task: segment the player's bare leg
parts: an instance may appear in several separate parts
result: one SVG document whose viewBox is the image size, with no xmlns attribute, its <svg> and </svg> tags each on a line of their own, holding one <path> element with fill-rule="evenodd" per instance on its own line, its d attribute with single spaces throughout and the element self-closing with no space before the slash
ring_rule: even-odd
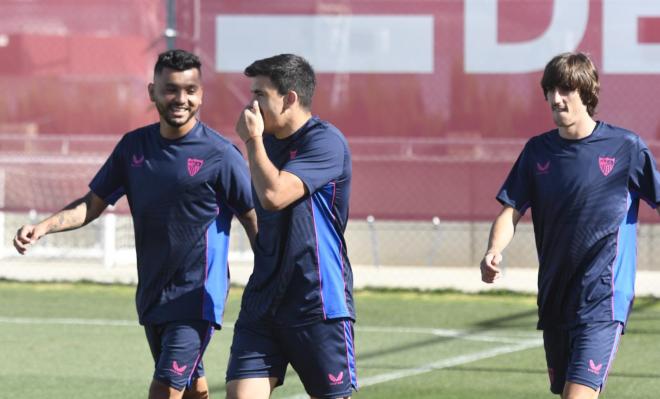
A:
<svg viewBox="0 0 660 399">
<path fill-rule="evenodd" d="M 566 382 L 562 395 L 562 399 L 597 399 L 599 395 L 599 391 L 595 391 L 593 388 L 580 384 L 570 382 Z"/>
<path fill-rule="evenodd" d="M 183 396 L 183 391 L 176 390 L 168 385 L 153 379 L 149 391 L 149 399 L 181 399 Z"/>
<path fill-rule="evenodd" d="M 277 383 L 278 379 L 274 377 L 268 378 L 251 378 L 232 380 L 227 383 L 227 399 L 268 399 L 270 395 Z"/>
<path fill-rule="evenodd" d="M 209 392 L 208 385 L 207 381 L 205 377 L 201 377 L 196 379 L 192 382 L 191 387 L 186 389 L 183 394 L 183 399 L 209 399 Z"/>
<path fill-rule="evenodd" d="M 183 391 L 176 390 L 176 389 L 156 380 L 152 380 L 149 392 L 149 399 L 208 399 L 209 397 L 208 385 L 205 377 L 201 377 L 193 381 L 193 382 L 190 388 Z"/>
</svg>

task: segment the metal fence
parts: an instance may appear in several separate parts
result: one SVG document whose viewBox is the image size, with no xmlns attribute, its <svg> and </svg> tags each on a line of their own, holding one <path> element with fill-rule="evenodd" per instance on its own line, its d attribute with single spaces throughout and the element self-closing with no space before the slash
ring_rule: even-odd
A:
<svg viewBox="0 0 660 399">
<path fill-rule="evenodd" d="M 412 222 L 379 220 L 370 217 L 366 219 L 351 219 L 346 234 L 349 257 L 354 266 L 368 265 L 381 267 L 394 266 L 444 267 L 477 267 L 486 248 L 490 226 L 489 222 L 445 222 L 439 219 Z M 101 267 L 111 268 L 117 265 L 135 264 L 135 253 L 131 218 L 127 215 L 118 215 L 111 211 L 89 225 L 81 229 L 60 234 L 49 235 L 40 240 L 28 255 L 34 261 L 81 261 Z M 534 268 L 538 266 L 532 226 L 527 220 L 518 225 L 515 238 L 506 250 L 503 264 L 505 268 Z M 638 231 L 638 269 L 643 270 L 660 270 L 657 260 L 660 255 L 660 224 L 643 224 Z M 35 213 L 0 212 L 0 235 L 2 239 L 0 247 L 0 261 L 16 259 L 20 256 L 11 246 L 11 240 L 17 228 L 24 223 L 33 222 L 47 215 Z M 252 258 L 248 240 L 239 223 L 235 221 L 232 226 L 230 245 L 230 262 L 250 262 Z"/>
<path fill-rule="evenodd" d="M 382 266 L 395 265 L 466 267 L 478 265 L 486 246 L 491 222 L 500 207 L 493 198 L 523 144 L 523 140 L 430 140 L 349 138 L 349 144 L 354 154 L 351 217 L 346 234 L 348 251 L 353 264 Z M 0 225 L 1 233 L 0 256 L 6 259 L 17 256 L 10 243 L 17 228 L 25 223 L 34 222 L 61 208 L 86 192 L 88 183 L 114 146 L 116 138 L 92 136 L 36 136 L 26 139 L 16 135 L 0 135 Z M 135 262 L 133 229 L 126 200 L 122 198 L 115 207 L 89 226 L 75 231 L 46 236 L 31 252 L 32 258 L 55 259 L 82 259 L 108 267 L 118 264 Z M 639 230 L 639 267 L 643 269 L 657 269 L 657 256 L 660 251 L 660 225 L 655 224 L 658 216 L 643 205 L 641 215 L 644 221 Z M 518 226 L 516 237 L 507 250 L 506 267 L 536 267 L 537 263 L 533 232 L 527 215 Z M 232 233 L 231 260 L 245 260 L 251 257 L 247 240 L 240 226 L 235 225 Z M 660 142 L 650 142 L 650 148 L 660 154 Z"/>
</svg>

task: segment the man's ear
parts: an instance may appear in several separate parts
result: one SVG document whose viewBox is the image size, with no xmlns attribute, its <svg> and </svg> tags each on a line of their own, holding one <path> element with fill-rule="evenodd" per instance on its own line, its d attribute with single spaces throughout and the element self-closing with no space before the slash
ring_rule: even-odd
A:
<svg viewBox="0 0 660 399">
<path fill-rule="evenodd" d="M 153 83 L 149 83 L 148 86 L 148 91 L 149 97 L 152 102 L 155 101 L 154 96 L 154 85 Z"/>
<path fill-rule="evenodd" d="M 295 91 L 291 90 L 286 94 L 285 99 L 285 108 L 289 108 L 293 106 L 294 104 L 298 103 L 299 99 L 298 95 Z"/>
</svg>

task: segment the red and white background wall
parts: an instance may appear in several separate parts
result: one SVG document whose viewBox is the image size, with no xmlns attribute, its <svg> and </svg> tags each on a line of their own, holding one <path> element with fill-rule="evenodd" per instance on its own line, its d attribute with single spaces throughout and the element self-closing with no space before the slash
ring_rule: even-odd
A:
<svg viewBox="0 0 660 399">
<path fill-rule="evenodd" d="M 597 118 L 638 132 L 660 155 L 660 116 L 657 95 L 660 84 L 660 2 L 644 0 L 325 0 L 312 1 L 276 0 L 175 0 L 175 45 L 199 54 L 204 64 L 205 99 L 201 119 L 235 141 L 233 128 L 236 117 L 249 98 L 249 83 L 241 71 L 253 60 L 288 51 L 305 56 L 319 74 L 313 112 L 337 125 L 348 137 L 354 156 L 354 182 L 351 213 L 357 220 L 372 215 L 376 220 L 415 221 L 483 222 L 491 219 L 499 208 L 493 197 L 526 139 L 553 127 L 539 84 L 544 63 L 559 52 L 579 50 L 589 53 L 599 68 L 602 86 Z M 3 171 L 4 198 L 0 198 L 0 207 L 8 211 L 53 211 L 84 190 L 88 180 L 122 134 L 157 119 L 146 93 L 156 55 L 166 49 L 167 0 L 4 0 L 0 6 L 0 167 Z M 655 221 L 651 212 L 644 210 L 643 220 Z"/>
</svg>

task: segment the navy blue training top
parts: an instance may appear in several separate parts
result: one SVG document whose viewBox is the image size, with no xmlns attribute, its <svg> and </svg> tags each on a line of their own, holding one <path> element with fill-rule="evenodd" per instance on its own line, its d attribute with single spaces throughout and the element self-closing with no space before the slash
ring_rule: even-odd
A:
<svg viewBox="0 0 660 399">
<path fill-rule="evenodd" d="M 660 202 L 660 178 L 652 155 L 640 137 L 629 131 L 599 121 L 591 135 L 581 140 L 564 140 L 556 129 L 530 139 L 512 169 L 497 198 L 502 204 L 511 206 L 522 214 L 531 207 L 539 264 L 538 289 L 539 329 L 566 328 L 589 322 L 616 320 L 625 323 L 632 305 L 636 265 L 636 234 L 639 199 L 645 199 L 654 209 Z"/>
<path fill-rule="evenodd" d="M 264 137 L 264 144 L 269 158 L 277 169 L 289 172 L 300 178 L 310 193 L 281 211 L 268 211 L 263 209 L 254 193 L 259 230 L 256 241 L 254 270 L 245 289 L 239 319 L 244 320 L 266 319 L 287 326 L 301 325 L 321 320 L 341 318 L 355 319 L 352 292 L 353 278 L 344 238 L 344 233 L 348 219 L 351 176 L 351 157 L 346 140 L 340 131 L 329 123 L 314 117 L 292 135 L 281 140 L 269 135 Z"/>
<path fill-rule="evenodd" d="M 126 193 L 133 219 L 137 257 L 138 283 L 135 301 L 141 324 L 154 324 L 178 320 L 203 319 L 221 326 L 228 287 L 229 275 L 227 261 L 230 224 L 234 214 L 241 215 L 253 208 L 249 174 L 245 160 L 235 146 L 203 123 L 199 122 L 184 137 L 174 140 L 165 139 L 160 134 L 159 123 L 138 129 L 125 135 L 89 185 L 90 189 L 109 204 L 113 204 Z"/>
</svg>

